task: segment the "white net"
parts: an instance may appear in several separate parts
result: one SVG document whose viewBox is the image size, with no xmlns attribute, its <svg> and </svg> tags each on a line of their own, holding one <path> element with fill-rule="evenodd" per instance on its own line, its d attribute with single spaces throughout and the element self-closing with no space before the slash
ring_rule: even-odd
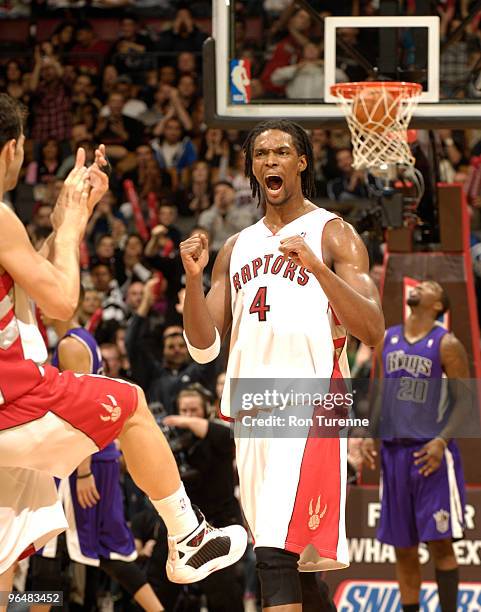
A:
<svg viewBox="0 0 481 612">
<path fill-rule="evenodd" d="M 331 90 L 345 114 L 351 134 L 353 149 L 353 168 L 358 169 L 366 169 L 370 170 L 391 167 L 396 165 L 413 166 L 415 161 L 407 141 L 407 129 L 422 89 L 420 85 L 411 83 L 365 82 L 334 85 Z"/>
</svg>

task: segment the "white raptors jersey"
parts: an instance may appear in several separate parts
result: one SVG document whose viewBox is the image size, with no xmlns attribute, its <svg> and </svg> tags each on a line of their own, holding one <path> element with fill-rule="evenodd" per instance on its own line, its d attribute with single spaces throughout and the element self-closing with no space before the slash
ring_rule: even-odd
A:
<svg viewBox="0 0 481 612">
<path fill-rule="evenodd" d="M 225 390 L 222 398 L 221 411 L 224 416 L 233 417 L 239 408 L 230 405 L 229 380 L 237 378 L 309 378 L 330 379 L 336 367 L 347 377 L 347 358 L 340 354 L 345 344 L 345 330 L 334 322 L 336 318 L 330 309 L 326 295 L 312 272 L 284 258 L 279 249 L 281 239 L 300 234 L 317 257 L 322 261 L 322 236 L 326 223 L 339 217 L 323 209 L 316 209 L 297 218 L 273 234 L 265 224 L 263 219 L 241 232 L 233 248 L 230 263 L 231 300 L 233 321 Z"/>
</svg>

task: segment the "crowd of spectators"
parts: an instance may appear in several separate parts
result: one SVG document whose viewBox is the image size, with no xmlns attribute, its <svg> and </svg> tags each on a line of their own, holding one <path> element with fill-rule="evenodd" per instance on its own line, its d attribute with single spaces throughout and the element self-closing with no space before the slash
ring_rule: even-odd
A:
<svg viewBox="0 0 481 612">
<path fill-rule="evenodd" d="M 82 281 L 86 290 L 79 314 L 80 321 L 100 342 L 107 376 L 129 379 L 142 386 L 157 418 L 178 415 L 186 401 L 185 388 L 200 405 L 196 418 L 214 420 L 222 387 L 225 355 L 206 367 L 191 363 L 182 334 L 184 279 L 179 253 L 179 241 L 199 230 L 208 235 L 211 253 L 203 284 L 208 291 L 214 256 L 228 237 L 259 219 L 262 213 L 253 200 L 248 179 L 244 176 L 243 133 L 236 129 L 220 130 L 205 125 L 201 75 L 201 47 L 209 32 L 210 3 L 199 0 L 186 6 L 170 0 L 100 0 L 86 3 L 81 0 L 11 0 L 3 5 L 1 17 L 52 16 L 58 20 L 49 39 L 32 39 L 33 54 L 2 44 L 0 88 L 23 103 L 29 111 L 26 123 L 25 161 L 20 186 L 6 197 L 24 221 L 33 244 L 38 248 L 51 231 L 50 216 L 64 178 L 73 166 L 75 150 L 82 145 L 90 163 L 97 143 L 105 143 L 112 170 L 110 189 L 98 205 L 89 222 L 81 254 Z M 312 97 L 323 88 L 323 51 L 318 27 L 307 12 L 298 9 L 288 0 L 264 0 L 263 22 L 267 36 L 262 41 L 250 39 L 242 18 L 256 14 L 259 2 L 236 2 L 235 40 L 237 56 L 252 60 L 252 97 Z M 369 197 L 361 173 L 354 171 L 348 131 L 315 129 L 310 132 L 313 143 L 316 187 L 323 205 L 332 207 Z M 481 207 L 481 139 L 476 132 L 441 130 L 434 132 L 441 180 L 466 183 L 473 223 L 472 248 L 481 252 L 479 211 Z M 140 559 L 150 558 L 158 532 L 146 502 L 126 474 L 125 483 L 127 513 L 137 530 Z M 479 30 L 477 21 L 451 48 L 453 61 L 444 66 L 449 93 L 457 95 L 459 71 L 479 59 Z M 322 14 L 376 14 L 375 2 L 351 0 L 347 2 L 310 2 Z M 439 3 L 443 35 L 448 35 L 467 11 L 465 3 Z M 352 339 L 349 354 L 356 376 L 368 376 L 371 353 Z M 210 458 L 218 452 L 225 458 L 226 442 L 214 423 L 208 437 Z M 348 56 L 340 59 L 338 81 L 360 78 Z M 233 483 L 222 473 L 219 478 L 227 479 L 226 512 L 218 521 L 229 521 L 238 510 L 231 498 Z M 370 245 L 373 278 L 379 283 L 383 245 Z M 108 39 L 98 33 L 97 18 L 114 15 L 115 30 Z M 184 419 L 170 425 L 191 430 L 194 437 L 205 439 L 206 429 Z M 363 49 L 359 30 L 345 30 L 345 40 Z M 205 491 L 195 493 L 201 502 L 215 517 L 215 508 Z M 199 462 L 201 477 L 210 478 L 201 465 L 205 457 L 198 449 L 188 459 Z M 246 593 L 256 590 L 248 565 Z M 170 19 L 164 30 L 154 26 L 152 19 Z M 419 148 L 428 141 L 420 131 Z M 414 3 L 407 2 L 408 13 Z"/>
</svg>

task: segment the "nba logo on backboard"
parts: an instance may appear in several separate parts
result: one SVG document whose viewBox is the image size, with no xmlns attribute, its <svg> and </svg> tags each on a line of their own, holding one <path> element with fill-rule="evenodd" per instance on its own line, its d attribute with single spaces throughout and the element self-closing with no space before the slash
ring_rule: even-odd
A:
<svg viewBox="0 0 481 612">
<path fill-rule="evenodd" d="M 251 96 L 251 65 L 249 60 L 245 59 L 238 60 L 234 59 L 230 61 L 230 82 L 232 102 L 238 104 L 246 104 L 250 102 Z"/>
</svg>

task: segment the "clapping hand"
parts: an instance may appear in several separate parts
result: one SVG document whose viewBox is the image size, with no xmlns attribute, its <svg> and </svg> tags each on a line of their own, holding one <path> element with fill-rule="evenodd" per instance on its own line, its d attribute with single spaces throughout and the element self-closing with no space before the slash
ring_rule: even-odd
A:
<svg viewBox="0 0 481 612">
<path fill-rule="evenodd" d="M 101 144 L 96 151 L 94 163 L 87 169 L 85 165 L 86 159 L 85 151 L 81 146 L 77 151 L 75 165 L 66 178 L 51 217 L 52 227 L 57 231 L 64 219 L 66 207 L 83 206 L 86 220 L 90 217 L 96 205 L 102 198 L 108 190 L 109 186 L 108 174 L 110 167 L 105 155 L 105 146 Z"/>
<path fill-rule="evenodd" d="M 75 212 L 78 216 L 78 223 L 86 223 L 88 218 L 87 209 L 87 205 L 91 192 L 91 187 L 89 177 L 89 172 L 85 166 L 85 150 L 80 147 L 77 151 L 75 166 L 70 172 L 65 180 L 51 217 L 52 226 L 55 231 L 59 229 L 66 219 L 66 215 L 70 212 Z"/>
<path fill-rule="evenodd" d="M 109 183 L 110 165 L 106 157 L 105 150 L 105 145 L 101 144 L 95 152 L 95 160 L 88 170 L 89 174 L 89 181 L 91 186 L 91 190 L 88 201 L 89 217 L 95 206 L 102 198 L 109 189 Z"/>
</svg>

